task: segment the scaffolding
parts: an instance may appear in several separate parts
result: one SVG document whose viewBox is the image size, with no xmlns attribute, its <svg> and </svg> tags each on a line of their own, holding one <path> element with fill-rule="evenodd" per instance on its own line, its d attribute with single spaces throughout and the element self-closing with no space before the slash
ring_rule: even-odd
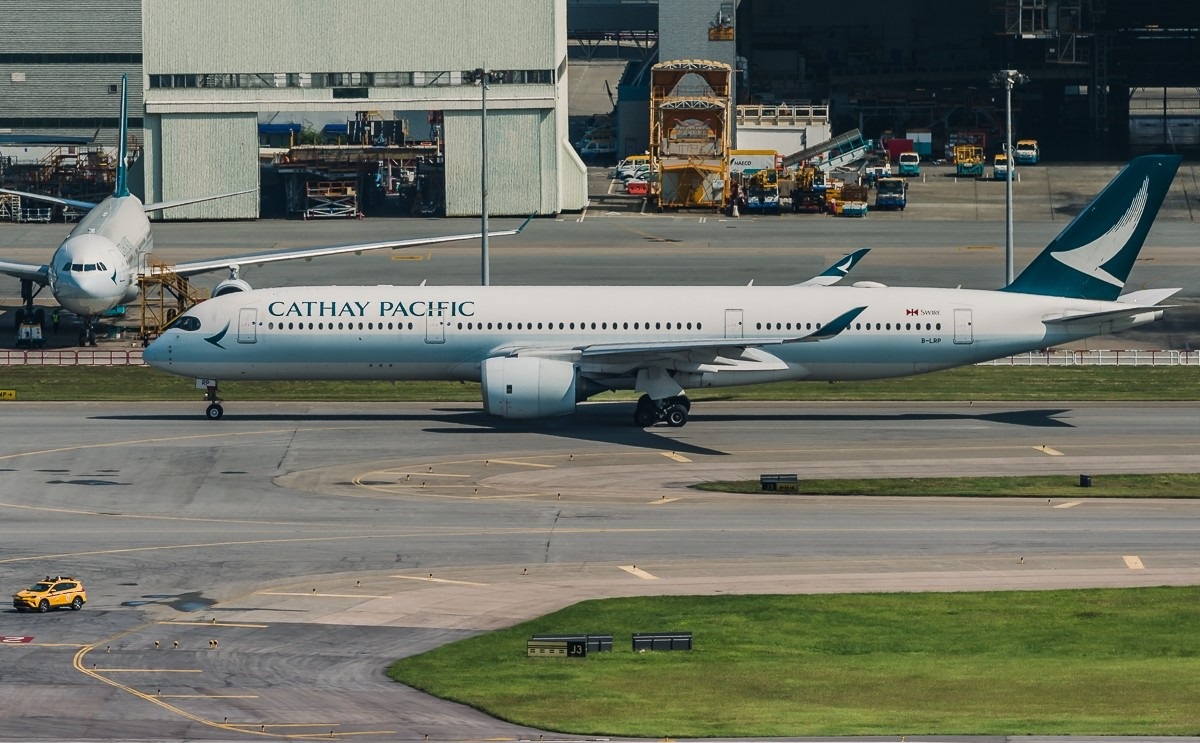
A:
<svg viewBox="0 0 1200 743">
<path fill-rule="evenodd" d="M 158 336 L 165 327 L 197 303 L 207 298 L 207 292 L 192 286 L 188 279 L 172 271 L 170 266 L 150 256 L 149 261 L 149 271 L 139 275 L 138 280 L 142 298 L 139 328 L 140 337 L 145 344 Z"/>
<path fill-rule="evenodd" d="M 733 109 L 731 95 L 732 68 L 725 63 L 701 60 L 677 60 L 655 64 L 651 71 L 651 114 L 650 153 L 652 178 L 651 197 L 659 208 L 723 208 L 727 197 L 725 186 L 729 181 L 730 120 Z"/>
</svg>

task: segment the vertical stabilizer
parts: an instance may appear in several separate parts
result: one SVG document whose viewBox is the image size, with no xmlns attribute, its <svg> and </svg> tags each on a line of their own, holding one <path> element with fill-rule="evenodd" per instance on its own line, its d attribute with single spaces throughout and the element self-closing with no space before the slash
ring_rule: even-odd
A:
<svg viewBox="0 0 1200 743">
<path fill-rule="evenodd" d="M 128 122 L 128 87 L 127 74 L 123 74 L 121 85 L 121 98 L 119 124 L 119 135 L 116 178 L 114 196 L 119 197 L 125 197 L 130 195 L 127 182 L 127 162 Z"/>
<path fill-rule="evenodd" d="M 1181 157 L 1172 155 L 1148 155 L 1133 159 L 1064 229 L 1005 290 L 1020 293 L 1111 301 L 1119 296 L 1180 164 Z"/>
</svg>

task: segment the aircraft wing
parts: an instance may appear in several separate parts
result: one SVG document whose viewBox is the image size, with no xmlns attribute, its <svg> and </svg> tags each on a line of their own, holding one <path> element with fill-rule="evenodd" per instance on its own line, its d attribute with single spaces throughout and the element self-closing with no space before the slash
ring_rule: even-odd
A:
<svg viewBox="0 0 1200 743">
<path fill-rule="evenodd" d="M 669 366 L 673 368 L 695 367 L 700 370 L 715 371 L 724 368 L 752 366 L 759 369 L 786 367 L 778 359 L 761 349 L 765 347 L 787 344 L 828 340 L 840 334 L 865 310 L 865 306 L 849 310 L 805 335 L 786 338 L 775 337 L 701 338 L 662 342 L 633 342 L 599 343 L 573 347 L 549 348 L 544 347 L 500 349 L 501 353 L 575 359 L 589 364 L 614 365 L 631 368 L 642 366 Z"/>
<path fill-rule="evenodd" d="M 90 209 L 96 206 L 96 203 L 37 194 L 33 193 L 0 188 L 0 193 L 20 196 L 25 198 L 77 208 L 86 209 Z"/>
<path fill-rule="evenodd" d="M 44 264 L 39 265 L 35 264 L 30 264 L 8 261 L 0 259 L 0 272 L 23 280 L 30 280 L 42 285 L 48 284 L 48 266 Z"/>
<path fill-rule="evenodd" d="M 414 247 L 482 238 L 482 232 L 471 233 L 343 245 L 291 249 L 271 252 L 246 254 L 224 258 L 179 263 L 167 269 L 183 276 L 190 276 L 225 269 L 236 273 L 242 265 L 257 265 L 292 260 L 309 260 L 320 257 L 354 253 L 359 254 L 366 251 Z M 489 238 L 519 234 L 531 220 L 532 216 L 515 229 L 488 232 Z"/>
<path fill-rule="evenodd" d="M 870 248 L 861 248 L 848 254 L 816 276 L 792 286 L 829 286 L 835 284 L 845 277 L 852 268 L 869 252 Z"/>
</svg>

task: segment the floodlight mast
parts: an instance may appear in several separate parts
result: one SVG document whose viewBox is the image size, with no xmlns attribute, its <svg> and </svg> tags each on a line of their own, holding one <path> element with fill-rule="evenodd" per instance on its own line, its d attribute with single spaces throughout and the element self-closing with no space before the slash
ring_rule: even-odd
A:
<svg viewBox="0 0 1200 743">
<path fill-rule="evenodd" d="M 1013 69 L 1006 69 L 992 75 L 991 82 L 996 85 L 1003 85 L 1006 92 L 1006 128 L 1005 132 L 1006 180 L 1005 199 L 1006 211 L 1006 271 L 1005 286 L 1011 284 L 1014 278 L 1013 217 L 1013 177 L 1015 160 L 1013 154 L 1012 129 L 1012 91 L 1015 86 L 1027 82 L 1029 77 Z"/>
</svg>

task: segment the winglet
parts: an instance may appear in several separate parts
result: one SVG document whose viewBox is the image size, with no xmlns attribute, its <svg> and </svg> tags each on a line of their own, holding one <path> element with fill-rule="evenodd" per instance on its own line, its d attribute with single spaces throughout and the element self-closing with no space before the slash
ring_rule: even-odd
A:
<svg viewBox="0 0 1200 743">
<path fill-rule="evenodd" d="M 1092 200 L 1005 290 L 1010 292 L 1091 300 L 1115 301 L 1124 286 L 1160 207 L 1173 181 L 1182 158 L 1174 155 L 1146 155 L 1134 159 Z"/>
<path fill-rule="evenodd" d="M 803 342 L 826 340 L 835 337 L 848 328 L 851 323 L 868 307 L 862 306 L 850 310 L 840 315 L 822 326 L 813 333 L 797 340 Z"/>
<path fill-rule="evenodd" d="M 118 149 L 116 177 L 114 196 L 119 197 L 126 197 L 130 195 L 127 180 L 127 159 L 128 121 L 128 82 L 127 73 L 122 75 Z"/>
<path fill-rule="evenodd" d="M 816 276 L 792 286 L 830 286 L 844 278 L 871 249 L 864 247 L 849 253 Z"/>
</svg>

